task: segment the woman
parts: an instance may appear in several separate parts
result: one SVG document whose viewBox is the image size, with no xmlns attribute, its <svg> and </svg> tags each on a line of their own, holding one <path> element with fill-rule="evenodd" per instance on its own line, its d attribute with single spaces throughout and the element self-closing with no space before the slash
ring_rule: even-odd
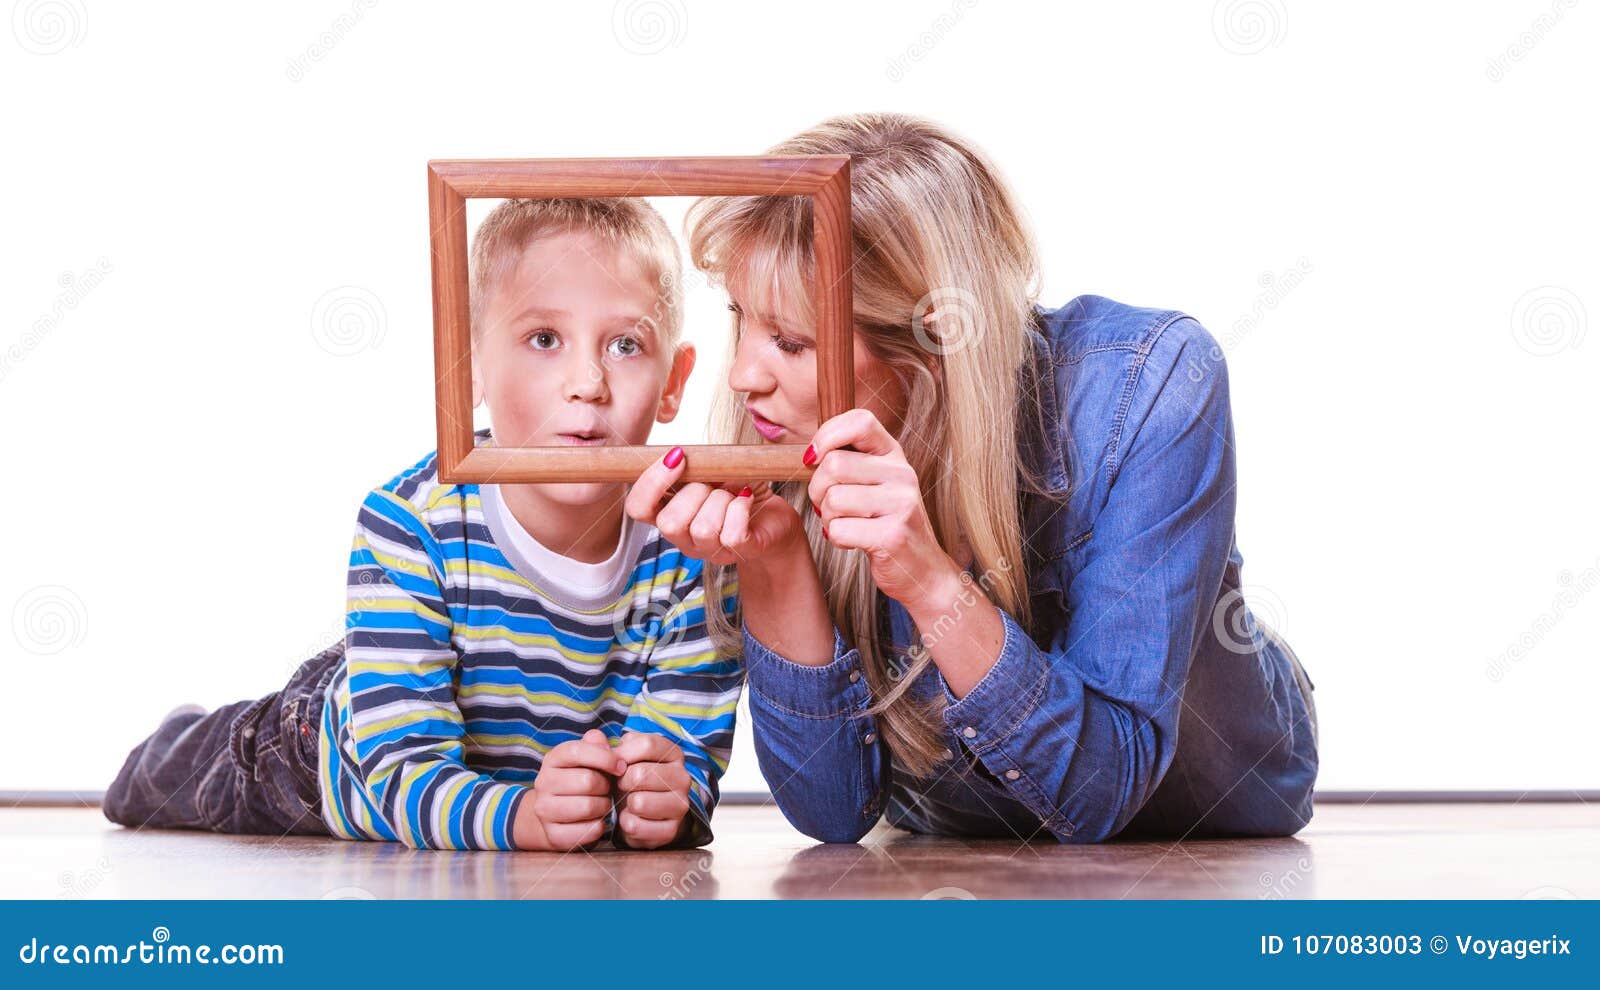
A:
<svg viewBox="0 0 1600 990">
<path fill-rule="evenodd" d="M 1290 835 L 1310 819 L 1317 758 L 1311 685 L 1287 644 L 1251 617 L 1239 593 L 1241 558 L 1234 542 L 1235 468 L 1226 368 L 1216 342 L 1193 317 L 1084 295 L 1051 312 L 1034 304 L 1035 251 L 1008 190 L 979 151 L 936 125 L 899 114 L 837 117 L 774 147 L 770 153 L 851 155 L 856 409 L 819 423 L 807 283 L 811 269 L 808 201 L 794 197 L 701 199 L 689 214 L 691 257 L 730 292 L 737 337 L 719 424 L 724 442 L 805 444 L 811 478 L 750 492 L 690 483 L 670 493 L 687 460 L 679 448 L 647 470 L 631 490 L 627 510 L 709 565 L 711 587 L 737 573 L 741 615 L 714 630 L 725 648 L 744 652 L 759 763 L 785 816 L 820 841 L 856 841 L 880 819 L 922 833 L 1096 841 L 1115 835 Z"/>
</svg>

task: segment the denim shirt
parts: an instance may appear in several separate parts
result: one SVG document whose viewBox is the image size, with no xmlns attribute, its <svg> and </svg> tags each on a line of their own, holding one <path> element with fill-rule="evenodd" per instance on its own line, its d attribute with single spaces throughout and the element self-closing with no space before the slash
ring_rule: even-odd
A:
<svg viewBox="0 0 1600 990">
<path fill-rule="evenodd" d="M 931 665 L 910 688 L 916 696 L 944 707 L 938 721 L 949 757 L 924 778 L 914 778 L 892 760 L 879 730 L 860 656 L 834 628 L 834 659 L 824 666 L 804 666 L 775 654 L 745 630 L 743 636 L 755 744 L 760 765 L 781 810 L 798 830 L 821 841 L 856 842 L 886 814 L 890 823 L 913 831 L 1082 842 L 1118 835 L 1290 835 L 1309 821 L 1318 762 L 1312 711 L 1296 680 L 1297 659 L 1279 635 L 1250 615 L 1240 592 L 1242 559 L 1235 541 L 1235 459 L 1227 374 L 1221 348 L 1199 321 L 1178 311 L 1141 308 L 1086 294 L 1053 311 L 1038 308 L 1030 335 L 1047 435 L 1019 434 L 1020 454 L 1039 470 L 1050 492 L 1020 498 L 1033 620 L 1027 631 L 1003 608 L 1004 638 L 997 660 L 976 686 L 958 700 Z M 879 593 L 880 620 L 899 656 L 917 633 L 901 604 Z"/>
</svg>

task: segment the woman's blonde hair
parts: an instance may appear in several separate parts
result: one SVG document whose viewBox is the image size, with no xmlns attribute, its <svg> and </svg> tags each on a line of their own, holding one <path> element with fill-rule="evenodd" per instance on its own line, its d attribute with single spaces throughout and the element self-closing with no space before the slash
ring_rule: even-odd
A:
<svg viewBox="0 0 1600 990">
<path fill-rule="evenodd" d="M 991 600 L 1028 628 L 1031 610 L 1022 550 L 1019 485 L 1041 491 L 1038 476 L 1019 458 L 1019 417 L 1038 407 L 1026 382 L 1038 265 L 1032 239 L 996 169 L 975 147 L 937 125 L 908 115 L 883 113 L 834 117 L 769 149 L 769 154 L 845 154 L 851 157 L 853 327 L 862 344 L 896 376 L 905 391 L 906 409 L 897 439 L 921 481 L 924 501 L 940 545 L 959 560 L 965 547 Z M 905 692 L 931 661 L 929 631 L 902 657 L 892 657 L 886 629 L 879 627 L 878 596 L 864 552 L 836 548 L 820 535 L 820 523 L 807 508 L 803 481 L 773 487 L 800 512 L 832 616 L 847 644 L 859 648 L 883 736 L 901 767 L 923 777 L 947 756 L 935 710 Z M 687 217 L 691 260 L 747 307 L 758 305 L 811 325 L 811 221 L 808 197 L 728 197 L 697 200 Z M 712 430 L 719 443 L 760 443 L 736 394 L 722 389 L 713 410 Z M 716 646 L 737 656 L 743 648 L 737 619 L 710 607 L 706 611 Z M 719 601 L 729 566 L 707 567 L 707 601 Z"/>
</svg>

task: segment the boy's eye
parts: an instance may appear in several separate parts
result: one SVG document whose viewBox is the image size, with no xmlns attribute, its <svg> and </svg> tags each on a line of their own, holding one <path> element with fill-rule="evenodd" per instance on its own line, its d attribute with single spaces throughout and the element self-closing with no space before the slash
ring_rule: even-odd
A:
<svg viewBox="0 0 1600 990">
<path fill-rule="evenodd" d="M 613 351 L 617 356 L 626 357 L 642 352 L 642 342 L 637 338 L 629 336 L 623 336 L 612 341 Z"/>
<path fill-rule="evenodd" d="M 553 331 L 547 330 L 539 330 L 529 337 L 529 341 L 534 345 L 535 349 L 550 349 L 554 347 L 559 339 Z"/>
</svg>

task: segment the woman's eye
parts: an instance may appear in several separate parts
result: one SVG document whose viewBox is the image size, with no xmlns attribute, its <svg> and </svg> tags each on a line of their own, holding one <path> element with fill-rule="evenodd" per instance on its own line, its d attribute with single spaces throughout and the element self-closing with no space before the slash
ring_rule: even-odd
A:
<svg viewBox="0 0 1600 990">
<path fill-rule="evenodd" d="M 614 350 L 617 356 L 626 357 L 642 352 L 642 343 L 635 337 L 619 337 L 612 342 Z"/>
<path fill-rule="evenodd" d="M 533 334 L 529 339 L 536 349 L 550 349 L 554 347 L 559 338 L 553 331 L 542 330 Z"/>
<path fill-rule="evenodd" d="M 805 350 L 805 345 L 790 341 L 778 335 L 772 335 L 771 340 L 777 346 L 780 351 L 792 355 L 801 353 Z"/>
</svg>

